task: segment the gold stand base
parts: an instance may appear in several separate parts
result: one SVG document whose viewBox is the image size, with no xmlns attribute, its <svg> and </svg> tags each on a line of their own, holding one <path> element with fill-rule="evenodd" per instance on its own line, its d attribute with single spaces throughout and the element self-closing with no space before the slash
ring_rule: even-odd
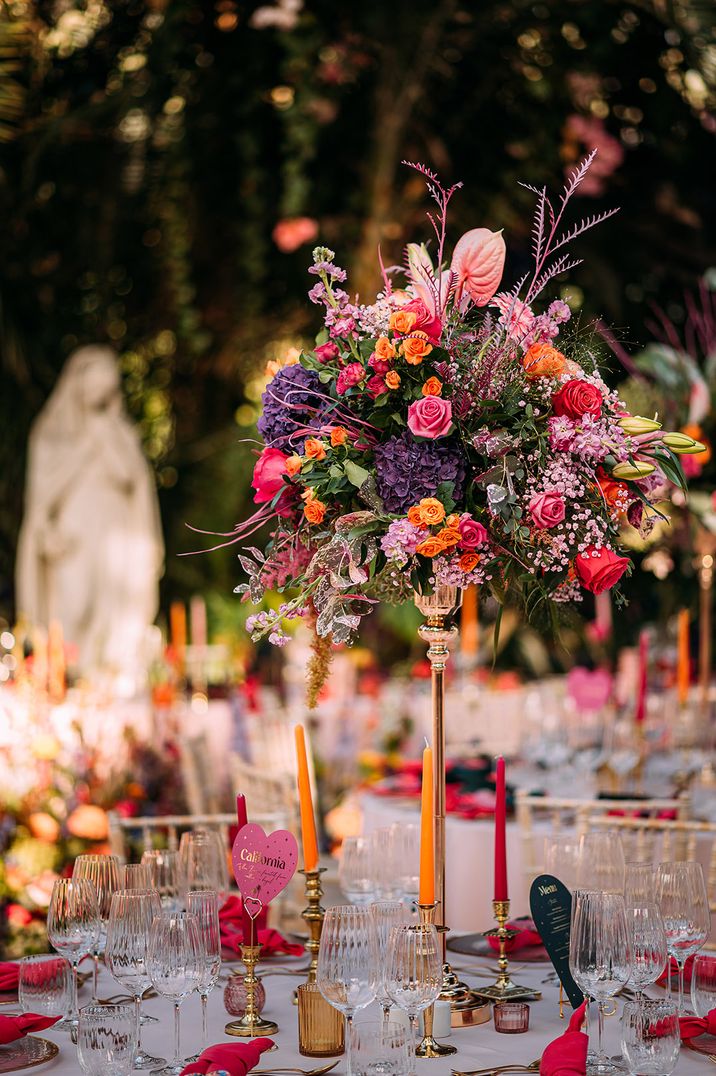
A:
<svg viewBox="0 0 716 1076">
<path fill-rule="evenodd" d="M 245 1016 L 239 1019 L 228 1023 L 225 1027 L 225 1033 L 232 1036 L 250 1038 L 274 1035 L 278 1030 L 278 1025 L 274 1022 L 263 1019 L 260 1017 L 252 1019 Z"/>
<path fill-rule="evenodd" d="M 508 979 L 506 983 L 497 984 L 482 989 L 478 988 L 474 992 L 478 997 L 488 999 L 493 1002 L 524 1000 L 539 1000 L 542 993 L 529 987 L 517 985 L 513 983 Z"/>
<path fill-rule="evenodd" d="M 419 1058 L 436 1058 L 449 1056 L 457 1052 L 457 1048 L 449 1044 L 441 1044 L 431 1035 L 426 1035 L 416 1049 L 415 1056 Z"/>
</svg>

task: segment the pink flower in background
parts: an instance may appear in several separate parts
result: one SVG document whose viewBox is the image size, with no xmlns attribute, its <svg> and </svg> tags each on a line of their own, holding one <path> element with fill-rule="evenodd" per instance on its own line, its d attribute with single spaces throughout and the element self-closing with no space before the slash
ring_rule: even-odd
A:
<svg viewBox="0 0 716 1076">
<path fill-rule="evenodd" d="M 451 270 L 455 278 L 455 301 L 459 303 L 465 292 L 479 306 L 485 306 L 495 294 L 501 280 L 504 267 L 506 248 L 501 232 L 493 232 L 485 228 L 477 228 L 466 232 L 458 241 L 454 250 L 451 266 Z"/>
<path fill-rule="evenodd" d="M 365 375 L 365 371 L 363 367 L 360 363 L 355 362 L 346 366 L 339 375 L 336 384 L 336 390 L 339 395 L 343 395 L 350 388 L 358 385 Z"/>
<path fill-rule="evenodd" d="M 286 472 L 286 464 L 287 456 L 277 448 L 265 447 L 255 465 L 251 484 L 255 490 L 254 497 L 254 503 L 268 503 L 284 486 L 283 477 Z"/>
<path fill-rule="evenodd" d="M 279 250 L 284 253 L 290 253 L 296 250 L 301 246 L 315 239 L 318 233 L 318 223 L 315 219 L 307 217 L 293 217 L 278 221 L 273 230 L 272 237 Z"/>
<path fill-rule="evenodd" d="M 408 427 L 414 436 L 430 439 L 435 439 L 447 435 L 452 424 L 452 407 L 450 402 L 438 396 L 426 396 L 411 404 L 408 410 Z"/>
<path fill-rule="evenodd" d="M 564 520 L 565 516 L 565 505 L 562 495 L 555 490 L 534 494 L 529 501 L 529 511 L 535 526 L 541 529 L 551 528 Z"/>
<path fill-rule="evenodd" d="M 332 340 L 325 343 L 314 348 L 314 353 L 321 363 L 325 363 L 333 361 L 338 358 L 340 351 L 337 345 Z"/>
<path fill-rule="evenodd" d="M 598 152 L 589 171 L 578 188 L 578 195 L 596 197 L 603 193 L 606 187 L 605 180 L 620 167 L 624 159 L 624 150 L 621 142 L 607 131 L 602 120 L 592 116 L 585 116 L 575 113 L 568 117 L 564 128 L 565 140 L 579 142 L 588 151 L 596 149 Z M 571 160 L 564 171 L 569 174 L 574 166 Z M 581 146 L 574 151 L 575 158 L 581 154 Z"/>
</svg>

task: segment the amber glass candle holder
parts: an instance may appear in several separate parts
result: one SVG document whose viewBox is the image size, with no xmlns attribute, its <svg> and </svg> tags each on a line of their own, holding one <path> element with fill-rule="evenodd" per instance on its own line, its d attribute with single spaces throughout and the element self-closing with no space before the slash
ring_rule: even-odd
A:
<svg viewBox="0 0 716 1076">
<path fill-rule="evenodd" d="M 315 983 L 303 983 L 297 988 L 298 1008 L 298 1025 L 299 1053 L 304 1056 L 313 1057 L 332 1057 L 344 1053 L 344 1015 L 328 1003 Z"/>
</svg>

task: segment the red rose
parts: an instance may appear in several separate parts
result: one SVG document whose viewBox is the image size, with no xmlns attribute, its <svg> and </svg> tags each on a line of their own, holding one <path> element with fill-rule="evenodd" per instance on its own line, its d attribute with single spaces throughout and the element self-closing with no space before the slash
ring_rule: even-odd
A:
<svg viewBox="0 0 716 1076">
<path fill-rule="evenodd" d="M 576 574 L 581 585 L 587 590 L 597 595 L 612 588 L 622 576 L 629 565 L 629 558 L 620 556 L 610 549 L 603 546 L 590 546 L 576 557 L 574 564 Z"/>
<path fill-rule="evenodd" d="M 337 345 L 333 341 L 329 341 L 314 348 L 314 353 L 321 363 L 325 363 L 333 361 L 339 357 L 340 351 Z"/>
<path fill-rule="evenodd" d="M 368 379 L 366 386 L 366 390 L 371 397 L 371 398 L 375 399 L 380 395 L 388 391 L 385 380 L 382 374 L 377 373 Z"/>
<path fill-rule="evenodd" d="M 461 540 L 460 545 L 462 549 L 473 550 L 479 546 L 484 544 L 488 541 L 489 537 L 487 530 L 481 523 L 475 520 L 467 513 L 461 516 L 458 526 L 461 536 Z"/>
<path fill-rule="evenodd" d="M 553 396 L 552 401 L 554 414 L 558 416 L 566 416 L 572 419 L 578 419 L 588 414 L 598 417 L 601 413 L 603 397 L 600 391 L 593 385 L 585 380 L 573 379 L 564 384 L 560 390 Z"/>
<path fill-rule="evenodd" d="M 421 299 L 414 299 L 400 308 L 402 311 L 414 313 L 417 316 L 411 332 L 421 331 L 426 333 L 431 343 L 438 344 L 442 331 L 442 324 L 440 318 L 432 313 Z"/>
<path fill-rule="evenodd" d="M 256 462 L 251 483 L 255 491 L 254 496 L 254 502 L 259 504 L 269 502 L 284 486 L 283 477 L 286 472 L 286 464 L 287 456 L 277 448 L 265 447 L 261 454 Z"/>
</svg>

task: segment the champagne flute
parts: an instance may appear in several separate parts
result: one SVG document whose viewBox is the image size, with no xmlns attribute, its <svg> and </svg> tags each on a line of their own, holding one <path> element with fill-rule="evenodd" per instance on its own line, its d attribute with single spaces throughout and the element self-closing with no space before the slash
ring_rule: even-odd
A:
<svg viewBox="0 0 716 1076">
<path fill-rule="evenodd" d="M 330 908 L 326 911 L 321 937 L 317 966 L 316 985 L 327 1002 L 344 1014 L 348 1026 L 345 1038 L 347 1072 L 351 1076 L 350 1031 L 355 1013 L 370 1004 L 376 996 L 378 952 L 371 917 L 367 908 L 349 905 Z"/>
<path fill-rule="evenodd" d="M 636 985 L 638 999 L 643 998 L 643 988 L 656 982 L 665 968 L 668 957 L 666 934 L 662 917 L 658 905 L 653 902 L 645 902 L 626 905 L 627 924 L 629 935 L 631 963 L 631 980 Z"/>
<path fill-rule="evenodd" d="M 156 1076 L 178 1076 L 184 1068 L 184 1062 L 180 1057 L 180 1007 L 185 998 L 200 986 L 205 963 L 205 956 L 200 937 L 197 918 L 187 911 L 156 916 L 150 930 L 147 960 L 147 970 L 151 981 L 158 993 L 172 1000 L 174 1005 L 174 1059 L 154 1075 Z"/>
<path fill-rule="evenodd" d="M 387 993 L 394 1003 L 408 1015 L 411 1032 L 411 1071 L 414 1071 L 418 1015 L 432 1004 L 439 996 L 442 986 L 441 947 L 435 924 L 420 924 L 395 927 L 391 932 L 386 961 L 387 966 L 385 980 Z"/>
<path fill-rule="evenodd" d="M 202 972 L 198 989 L 201 1000 L 202 1018 L 202 1051 L 208 1046 L 207 1013 L 208 996 L 218 981 L 221 967 L 221 949 L 218 894 L 210 891 L 189 892 L 187 911 L 196 916 L 203 956 Z"/>
<path fill-rule="evenodd" d="M 120 866 L 118 856 L 107 854 L 84 854 L 76 857 L 72 877 L 78 880 L 84 878 L 91 882 L 96 891 L 100 921 L 100 934 L 93 953 L 94 965 L 93 990 L 93 1003 L 98 1001 L 98 981 L 100 957 L 105 953 L 107 925 L 109 917 L 112 894 L 119 889 L 119 880 Z"/>
<path fill-rule="evenodd" d="M 68 959 L 72 967 L 72 985 L 70 1009 L 68 1022 L 72 1029 L 78 1025 L 78 967 L 80 960 L 96 947 L 100 934 L 100 919 L 96 893 L 93 884 L 85 879 L 57 879 L 53 886 L 47 918 L 47 932 L 50 943 L 60 954 Z"/>
<path fill-rule="evenodd" d="M 372 903 L 369 908 L 379 954 L 387 953 L 392 930 L 396 926 L 408 925 L 409 917 L 406 907 L 399 901 L 384 901 Z M 376 999 L 382 1007 L 385 1024 L 389 1023 L 392 999 L 386 990 L 386 962 L 380 961 L 378 968 Z"/>
<path fill-rule="evenodd" d="M 669 953 L 677 962 L 679 975 L 678 1010 L 680 1015 L 684 1013 L 684 966 L 688 956 L 696 953 L 703 946 L 710 932 L 710 913 L 707 892 L 701 865 L 695 862 L 668 862 L 659 865 L 656 877 L 656 894 L 664 923 Z"/>
<path fill-rule="evenodd" d="M 147 968 L 147 955 L 149 934 L 153 919 L 161 914 L 161 902 L 158 894 L 149 890 L 120 890 L 113 895 L 111 904 L 107 935 L 106 954 L 107 965 L 113 977 L 132 994 L 135 1004 L 137 1051 L 133 1066 L 140 1069 L 155 1068 L 166 1060 L 144 1053 L 141 1042 L 141 1004 L 144 991 L 151 983 Z"/>
</svg>

